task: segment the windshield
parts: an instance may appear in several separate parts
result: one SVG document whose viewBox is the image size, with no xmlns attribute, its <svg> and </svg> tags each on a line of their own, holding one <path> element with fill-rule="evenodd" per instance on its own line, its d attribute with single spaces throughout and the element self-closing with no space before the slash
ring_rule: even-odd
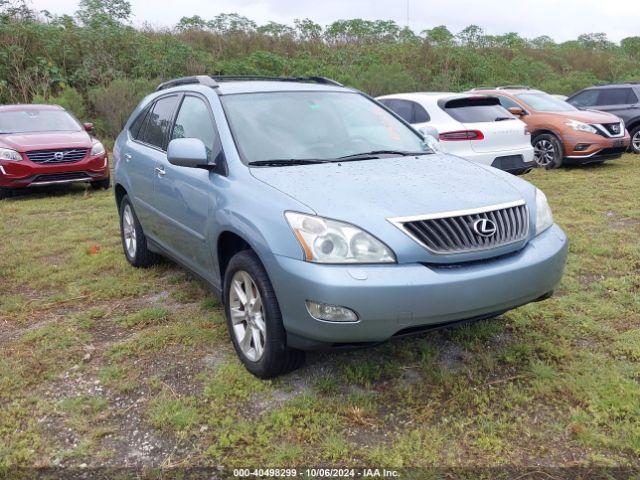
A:
<svg viewBox="0 0 640 480">
<path fill-rule="evenodd" d="M 0 112 L 0 133 L 24 133 L 43 132 L 66 131 L 78 131 L 82 130 L 80 124 L 67 112 L 63 110 L 39 109 L 25 109 Z"/>
<path fill-rule="evenodd" d="M 575 111 L 577 109 L 568 103 L 545 93 L 522 93 L 515 96 L 530 106 L 533 110 L 544 112 L 556 112 Z"/>
<path fill-rule="evenodd" d="M 333 160 L 355 155 L 375 152 L 392 155 L 389 151 L 420 153 L 431 152 L 419 136 L 391 114 L 361 94 L 348 92 L 277 92 L 229 95 L 221 97 L 230 126 L 243 161 L 249 163 L 277 160 Z"/>
</svg>

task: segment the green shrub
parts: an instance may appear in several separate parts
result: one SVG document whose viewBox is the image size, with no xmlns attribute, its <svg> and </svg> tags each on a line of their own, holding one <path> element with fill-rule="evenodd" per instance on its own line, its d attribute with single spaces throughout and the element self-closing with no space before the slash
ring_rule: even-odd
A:
<svg viewBox="0 0 640 480">
<path fill-rule="evenodd" d="M 56 95 L 51 95 L 47 98 L 41 95 L 33 96 L 32 103 L 37 104 L 55 104 L 61 106 L 74 115 L 80 120 L 83 121 L 87 119 L 87 115 L 84 100 L 79 92 L 75 88 L 69 87 L 65 87 Z"/>
<path fill-rule="evenodd" d="M 97 87 L 90 89 L 88 95 L 92 110 L 96 116 L 95 122 L 97 130 L 102 134 L 114 139 L 122 128 L 132 111 L 144 96 L 154 91 L 159 82 L 142 79 L 116 79 L 106 86 Z"/>
</svg>

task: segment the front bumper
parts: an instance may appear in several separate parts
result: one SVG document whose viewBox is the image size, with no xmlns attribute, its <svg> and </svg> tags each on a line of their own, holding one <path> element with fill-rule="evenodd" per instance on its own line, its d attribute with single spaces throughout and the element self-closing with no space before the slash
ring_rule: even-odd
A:
<svg viewBox="0 0 640 480">
<path fill-rule="evenodd" d="M 279 302 L 285 328 L 290 336 L 300 345 L 299 340 L 333 344 L 383 341 L 409 328 L 433 325 L 485 316 L 495 312 L 502 312 L 533 301 L 552 291 L 561 279 L 567 255 L 568 241 L 563 231 L 555 225 L 530 241 L 521 251 L 490 260 L 445 266 L 409 264 L 348 266 L 336 265 L 320 265 L 277 255 L 267 266 Z M 310 316 L 305 305 L 306 299 L 347 307 L 357 312 L 359 319 L 357 323 L 334 323 L 319 321 Z"/>
<path fill-rule="evenodd" d="M 628 133 L 621 137 L 612 138 L 603 137 L 599 135 L 591 135 L 576 137 L 569 137 L 564 139 L 565 149 L 565 163 L 570 164 L 586 164 L 619 158 L 626 152 L 630 144 L 630 137 Z"/>
<path fill-rule="evenodd" d="M 26 159 L 19 162 L 6 161 L 0 160 L 0 187 L 12 189 L 65 183 L 88 182 L 102 180 L 109 177 L 108 155 L 105 151 L 102 155 L 90 156 L 77 162 L 56 164 L 37 164 Z"/>
</svg>

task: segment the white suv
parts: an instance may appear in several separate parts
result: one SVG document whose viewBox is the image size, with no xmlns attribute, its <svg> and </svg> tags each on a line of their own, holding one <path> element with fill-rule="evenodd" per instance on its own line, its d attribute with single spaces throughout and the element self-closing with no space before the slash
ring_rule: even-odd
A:
<svg viewBox="0 0 640 480">
<path fill-rule="evenodd" d="M 534 165 L 534 152 L 531 143 L 531 137 L 526 125 L 501 106 L 497 98 L 484 95 L 444 93 L 428 93 L 418 92 L 380 96 L 377 100 L 419 130 L 430 126 L 438 131 L 441 150 L 479 163 L 489 165 L 516 174 L 527 173 Z"/>
</svg>

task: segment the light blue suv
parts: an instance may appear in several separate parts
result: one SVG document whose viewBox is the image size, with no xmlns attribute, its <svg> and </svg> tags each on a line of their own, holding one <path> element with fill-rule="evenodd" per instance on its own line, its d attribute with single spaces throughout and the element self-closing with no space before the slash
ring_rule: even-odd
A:
<svg viewBox="0 0 640 480">
<path fill-rule="evenodd" d="M 524 304 L 549 297 L 562 276 L 567 254 L 567 237 L 554 222 L 544 194 L 529 183 L 508 173 L 430 150 L 425 139 L 391 111 L 364 94 L 324 78 L 264 78 L 196 76 L 164 82 L 136 108 L 114 145 L 115 189 L 125 256 L 134 267 L 152 266 L 159 254 L 172 258 L 206 281 L 225 304 L 229 332 L 237 353 L 249 371 L 261 378 L 277 376 L 301 365 L 305 350 L 334 346 L 365 345 L 451 323 L 491 317 Z"/>
</svg>

